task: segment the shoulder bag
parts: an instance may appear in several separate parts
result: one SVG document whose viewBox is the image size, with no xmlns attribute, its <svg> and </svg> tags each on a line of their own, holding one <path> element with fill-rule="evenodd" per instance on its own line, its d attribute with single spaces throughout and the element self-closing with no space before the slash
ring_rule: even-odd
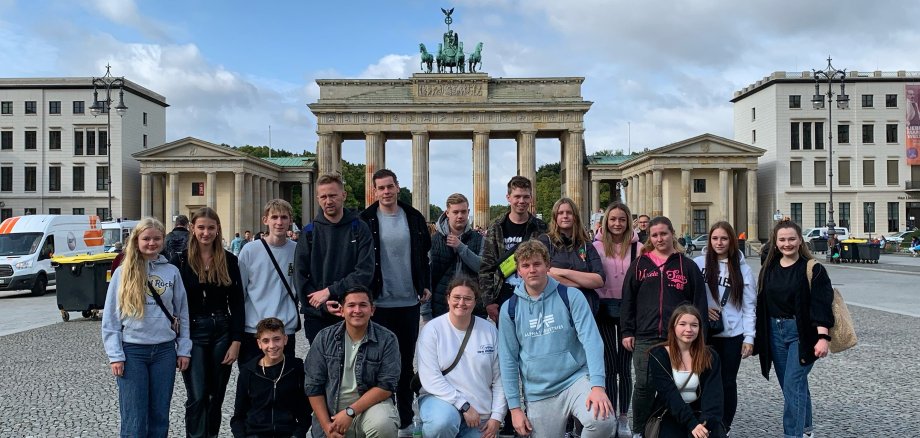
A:
<svg viewBox="0 0 920 438">
<path fill-rule="evenodd" d="M 724 321 L 722 313 L 727 301 L 729 293 L 728 287 L 726 287 L 722 297 L 718 302 L 720 307 L 719 308 L 719 318 L 715 320 L 707 319 L 708 327 L 708 336 L 716 335 L 723 332 L 725 328 Z M 712 293 L 715 299 L 717 297 L 717 292 L 713 291 Z"/>
<path fill-rule="evenodd" d="M 662 407 L 660 410 L 650 416 L 645 427 L 643 437 L 646 438 L 659 438 L 661 425 L 668 412 L 667 407 Z M 673 373 L 669 368 L 665 368 L 658 359 L 650 354 L 649 356 L 655 359 L 655 360 L 661 367 L 667 371 L 676 386 L 676 380 L 674 380 Z M 692 371 L 686 381 L 678 388 L 678 392 L 681 392 L 686 386 L 692 378 Z M 697 390 L 699 393 L 699 386 Z"/>
<path fill-rule="evenodd" d="M 456 366 L 461 358 L 472 332 L 476 317 L 471 314 L 471 320 L 465 334 L 457 354 L 455 358 L 449 367 L 441 371 L 442 375 L 446 375 L 452 371 Z M 413 376 L 410 382 L 410 389 L 417 395 L 418 395 L 422 387 L 418 371 Z"/>
<path fill-rule="evenodd" d="M 158 306 L 168 319 L 171 323 L 171 327 L 177 336 L 179 335 L 180 327 L 180 321 L 178 317 L 174 317 L 167 309 L 164 304 L 160 295 L 157 291 L 151 284 L 148 280 L 146 283 L 149 290 L 153 298 Z"/>
<path fill-rule="evenodd" d="M 829 335 L 831 339 L 829 343 L 829 350 L 833 353 L 838 353 L 846 350 L 856 345 L 858 340 L 852 318 L 839 290 L 833 287 L 833 294 L 832 311 L 834 319 L 834 326 L 829 329 Z M 813 269 L 817 262 L 814 258 L 807 261 L 806 275 L 810 289 L 812 284 L 813 274 Z"/>
<path fill-rule="evenodd" d="M 301 323 L 299 303 L 294 294 L 288 282 L 286 277 L 281 269 L 267 243 L 264 238 L 260 240 L 265 248 L 273 264 L 275 269 L 281 280 L 286 290 L 289 297 L 293 302 L 295 306 L 295 313 L 296 325 L 295 332 L 300 331 L 301 327 Z"/>
</svg>

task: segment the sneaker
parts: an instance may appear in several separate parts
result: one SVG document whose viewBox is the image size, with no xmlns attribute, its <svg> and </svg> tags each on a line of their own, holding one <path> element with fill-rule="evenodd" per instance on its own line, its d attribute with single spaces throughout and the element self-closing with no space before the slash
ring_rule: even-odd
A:
<svg viewBox="0 0 920 438">
<path fill-rule="evenodd" d="M 617 432 L 617 437 L 622 438 L 629 438 L 634 436 L 629 426 L 628 420 L 624 417 L 620 417 L 618 421 Z"/>
<path fill-rule="evenodd" d="M 640 433 L 636 433 L 632 435 L 632 438 L 643 438 L 643 435 Z"/>
<path fill-rule="evenodd" d="M 397 437 L 401 438 L 411 438 L 413 435 L 413 429 L 412 425 L 402 429 L 399 429 Z"/>
<path fill-rule="evenodd" d="M 803 438 L 812 438 L 814 437 L 814 433 L 813 431 L 811 432 L 805 432 L 803 436 L 805 437 Z"/>
</svg>

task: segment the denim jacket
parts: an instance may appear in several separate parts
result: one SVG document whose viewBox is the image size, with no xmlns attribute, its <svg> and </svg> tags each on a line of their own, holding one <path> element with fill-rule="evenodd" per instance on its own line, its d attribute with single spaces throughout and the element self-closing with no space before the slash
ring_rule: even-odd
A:
<svg viewBox="0 0 920 438">
<path fill-rule="evenodd" d="M 328 411 L 332 416 L 336 413 L 344 369 L 345 355 L 344 336 L 347 335 L 343 321 L 319 331 L 313 342 L 305 361 L 305 392 L 308 397 L 313 396 L 324 395 Z M 394 333 L 374 322 L 369 322 L 365 341 L 359 348 L 355 360 L 356 380 L 358 393 L 362 395 L 375 386 L 386 391 L 395 392 L 400 374 L 400 357 L 397 339 Z"/>
</svg>

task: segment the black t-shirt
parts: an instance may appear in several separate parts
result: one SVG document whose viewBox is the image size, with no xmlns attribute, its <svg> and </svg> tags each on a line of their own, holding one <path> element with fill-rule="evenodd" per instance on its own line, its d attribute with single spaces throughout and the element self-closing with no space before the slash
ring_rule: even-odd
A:
<svg viewBox="0 0 920 438">
<path fill-rule="evenodd" d="M 783 267 L 778 261 L 771 267 L 764 281 L 763 290 L 765 296 L 768 313 L 770 317 L 781 318 L 793 318 L 796 314 L 796 294 L 799 288 L 803 286 L 806 275 L 805 271 L 807 262 L 806 258 L 801 257 L 790 267 Z"/>
<path fill-rule="evenodd" d="M 527 222 L 520 224 L 513 223 L 510 219 L 503 221 L 501 225 L 504 241 L 504 250 L 507 251 L 513 248 L 518 244 L 524 241 L 527 228 Z"/>
</svg>

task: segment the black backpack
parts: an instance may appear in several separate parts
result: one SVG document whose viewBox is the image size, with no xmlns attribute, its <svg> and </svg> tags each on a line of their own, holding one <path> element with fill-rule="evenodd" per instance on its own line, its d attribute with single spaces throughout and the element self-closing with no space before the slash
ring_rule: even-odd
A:
<svg viewBox="0 0 920 438">
<path fill-rule="evenodd" d="M 178 255 L 187 248 L 188 244 L 189 232 L 183 233 L 170 232 L 165 243 L 166 258 L 171 260 L 174 257 Z"/>
</svg>

